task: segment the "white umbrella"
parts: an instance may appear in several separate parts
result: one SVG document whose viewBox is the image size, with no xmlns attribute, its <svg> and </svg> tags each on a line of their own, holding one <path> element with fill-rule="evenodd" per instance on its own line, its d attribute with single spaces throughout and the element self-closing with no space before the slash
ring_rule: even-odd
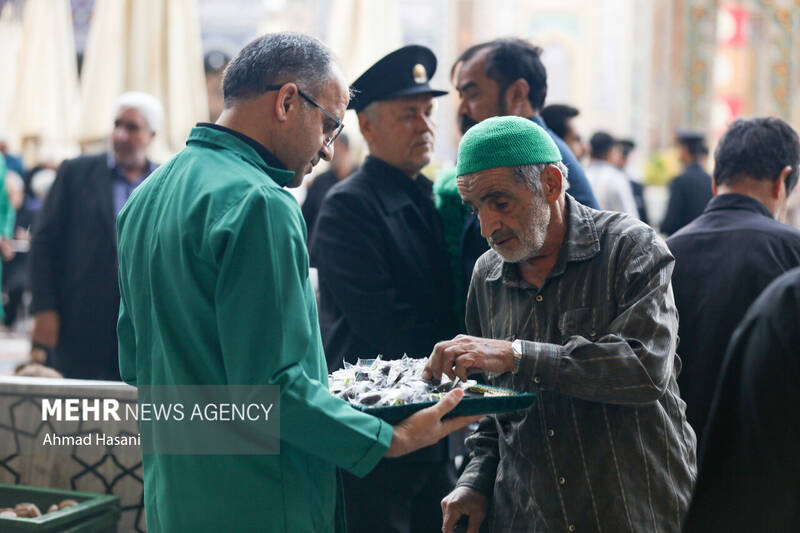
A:
<svg viewBox="0 0 800 533">
<path fill-rule="evenodd" d="M 86 48 L 82 81 L 83 112 L 81 119 L 81 142 L 90 142 L 107 137 L 112 125 L 115 99 L 124 92 L 134 90 L 152 94 L 163 103 L 165 111 L 164 129 L 157 137 L 154 155 L 159 161 L 182 148 L 189 130 L 196 122 L 208 119 L 208 111 L 199 20 L 195 0 L 97 0 L 94 9 Z"/>
<path fill-rule="evenodd" d="M 19 140 L 17 132 L 10 120 L 10 112 L 13 107 L 19 63 L 19 54 L 22 36 L 22 26 L 21 13 L 16 11 L 14 3 L 9 2 L 0 11 L 0 43 L 3 43 L 3 52 L 0 56 L 0 72 L 4 73 L 0 78 L 0 134 L 8 140 L 15 150 L 19 148 Z"/>
<path fill-rule="evenodd" d="M 327 41 L 340 61 L 347 80 L 351 82 L 375 62 L 388 53 L 402 46 L 402 27 L 397 0 L 386 0 L 379 2 L 368 0 L 334 0 L 331 4 L 331 15 Z"/>
<path fill-rule="evenodd" d="M 78 113 L 77 68 L 70 3 L 69 0 L 27 0 L 24 5 L 22 23 L 22 39 L 18 56 L 19 60 L 11 111 L 9 117 L 16 134 L 22 139 L 24 151 L 28 160 L 35 159 L 36 151 L 44 147 L 61 153 L 75 151 Z"/>
<path fill-rule="evenodd" d="M 328 29 L 327 42 L 339 61 L 347 82 L 351 83 L 380 58 L 403 45 L 401 20 L 397 0 L 386 0 L 378 2 L 369 0 L 333 0 L 330 5 L 330 21 Z M 357 160 L 365 154 L 366 147 L 360 134 L 354 134 L 360 131 L 355 113 L 347 113 L 344 120 L 345 130 L 350 136 L 353 152 Z"/>
</svg>

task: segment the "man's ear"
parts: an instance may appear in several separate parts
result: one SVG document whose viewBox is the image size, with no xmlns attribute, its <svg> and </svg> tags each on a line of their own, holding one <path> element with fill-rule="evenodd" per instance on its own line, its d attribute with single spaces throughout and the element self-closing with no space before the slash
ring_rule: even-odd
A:
<svg viewBox="0 0 800 533">
<path fill-rule="evenodd" d="M 786 179 L 792 171 L 792 167 L 787 165 L 783 168 L 779 174 L 778 179 L 773 181 L 772 185 L 771 192 L 772 197 L 776 199 L 780 199 L 783 193 L 783 197 L 788 196 L 788 192 L 785 188 Z"/>
<path fill-rule="evenodd" d="M 372 139 L 372 123 L 366 113 L 360 112 L 357 115 L 360 130 L 365 141 L 368 145 Z"/>
<path fill-rule="evenodd" d="M 560 170 L 554 165 L 551 164 L 546 166 L 541 175 L 542 194 L 548 204 L 552 204 L 556 202 L 561 195 L 562 187 L 562 175 Z"/>
<path fill-rule="evenodd" d="M 515 114 L 521 112 L 521 108 L 527 103 L 530 90 L 530 87 L 527 81 L 523 78 L 519 78 L 507 87 L 504 97 L 505 99 L 506 108 L 511 114 Z"/>
<path fill-rule="evenodd" d="M 289 113 L 300 105 L 298 87 L 293 83 L 285 83 L 278 92 L 273 107 L 276 119 L 280 122 L 288 120 Z"/>
</svg>

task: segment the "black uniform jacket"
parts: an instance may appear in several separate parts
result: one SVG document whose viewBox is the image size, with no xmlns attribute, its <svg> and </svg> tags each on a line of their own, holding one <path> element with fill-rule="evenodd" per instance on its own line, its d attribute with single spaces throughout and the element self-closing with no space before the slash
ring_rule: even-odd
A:
<svg viewBox="0 0 800 533">
<path fill-rule="evenodd" d="M 56 310 L 60 316 L 59 341 L 50 364 L 66 377 L 119 380 L 116 327 L 119 305 L 116 234 L 112 195 L 112 183 L 107 154 L 84 156 L 63 162 L 34 227 L 30 260 L 33 312 Z"/>
<path fill-rule="evenodd" d="M 695 492 L 685 523 L 684 533 L 707 532 L 779 532 L 797 531 L 800 513 L 800 455 L 797 448 L 800 437 L 800 306 L 800 269 L 793 269 L 773 282 L 752 305 L 735 333 L 725 359 L 701 458 Z"/>
<path fill-rule="evenodd" d="M 687 418 L 697 434 L 700 443 L 725 351 L 732 335 L 750 305 L 773 280 L 786 271 L 800 265 L 800 231 L 777 222 L 763 204 L 753 198 L 737 194 L 724 194 L 713 198 L 702 215 L 666 241 L 676 258 L 672 281 L 679 317 L 679 340 L 678 353 L 684 364 L 678 379 L 681 396 L 687 403 Z"/>
<path fill-rule="evenodd" d="M 671 235 L 689 223 L 700 215 L 713 195 L 711 178 L 699 164 L 689 164 L 683 173 L 674 178 L 670 185 L 670 196 L 665 216 L 661 224 L 661 231 L 667 235 Z"/>
<path fill-rule="evenodd" d="M 344 361 L 353 362 L 357 358 L 371 358 L 381 354 L 387 359 L 399 358 L 405 353 L 416 358 L 429 356 L 436 342 L 451 338 L 454 333 L 450 285 L 440 222 L 432 200 L 432 183 L 421 175 L 414 181 L 397 169 L 370 155 L 358 171 L 331 189 L 321 207 L 311 247 L 312 262 L 319 270 L 320 302 L 320 326 L 329 370 L 341 368 Z"/>
</svg>

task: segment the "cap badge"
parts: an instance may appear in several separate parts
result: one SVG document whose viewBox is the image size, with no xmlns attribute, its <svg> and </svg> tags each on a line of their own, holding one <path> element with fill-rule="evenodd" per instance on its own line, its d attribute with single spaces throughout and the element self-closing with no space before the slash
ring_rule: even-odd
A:
<svg viewBox="0 0 800 533">
<path fill-rule="evenodd" d="M 427 83 L 428 79 L 426 68 L 421 64 L 417 64 L 413 66 L 412 72 L 413 78 L 415 83 L 420 84 Z"/>
</svg>

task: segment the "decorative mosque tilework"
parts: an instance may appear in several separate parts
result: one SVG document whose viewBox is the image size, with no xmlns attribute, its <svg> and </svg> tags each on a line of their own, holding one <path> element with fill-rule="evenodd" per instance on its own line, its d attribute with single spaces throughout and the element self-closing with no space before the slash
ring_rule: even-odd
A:
<svg viewBox="0 0 800 533">
<path fill-rule="evenodd" d="M 682 61 L 685 75 L 682 101 L 683 117 L 683 126 L 703 130 L 707 129 L 710 119 L 710 112 L 712 96 L 711 69 L 716 48 L 716 36 L 717 2 L 713 0 L 694 0 L 685 2 L 683 14 L 686 44 Z"/>
</svg>

